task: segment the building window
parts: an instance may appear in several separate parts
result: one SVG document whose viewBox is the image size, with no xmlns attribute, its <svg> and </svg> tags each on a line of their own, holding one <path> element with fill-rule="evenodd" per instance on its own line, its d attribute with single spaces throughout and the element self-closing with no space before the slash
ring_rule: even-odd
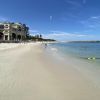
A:
<svg viewBox="0 0 100 100">
<path fill-rule="evenodd" d="M 8 40 L 8 35 L 5 35 L 5 40 Z"/>
<path fill-rule="evenodd" d="M 21 31 L 21 28 L 18 28 L 18 31 Z"/>
<path fill-rule="evenodd" d="M 4 29 L 4 25 L 0 25 L 0 29 Z"/>
</svg>

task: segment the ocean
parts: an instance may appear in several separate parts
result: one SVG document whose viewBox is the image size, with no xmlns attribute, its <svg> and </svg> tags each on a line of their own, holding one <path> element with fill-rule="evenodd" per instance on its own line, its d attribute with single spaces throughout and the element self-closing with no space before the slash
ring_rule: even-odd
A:
<svg viewBox="0 0 100 100">
<path fill-rule="evenodd" d="M 66 43 L 54 43 L 49 45 L 50 47 L 51 48 L 55 50 L 59 53 L 65 57 L 65 56 L 69 56 L 68 55 L 73 57 L 76 58 L 83 60 L 90 63 L 94 64 L 98 66 L 100 66 L 100 43 L 96 43 L 82 42 L 68 42 Z"/>
</svg>

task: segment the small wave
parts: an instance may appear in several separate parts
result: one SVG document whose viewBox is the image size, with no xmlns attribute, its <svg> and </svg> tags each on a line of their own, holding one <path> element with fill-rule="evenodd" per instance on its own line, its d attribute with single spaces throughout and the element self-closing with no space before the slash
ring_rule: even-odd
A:
<svg viewBox="0 0 100 100">
<path fill-rule="evenodd" d="M 51 48 L 52 51 L 57 51 L 57 48 Z"/>
</svg>

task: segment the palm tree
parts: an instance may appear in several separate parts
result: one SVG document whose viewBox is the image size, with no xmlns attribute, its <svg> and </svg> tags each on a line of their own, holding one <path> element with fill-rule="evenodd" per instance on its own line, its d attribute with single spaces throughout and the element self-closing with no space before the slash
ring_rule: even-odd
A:
<svg viewBox="0 0 100 100">
<path fill-rule="evenodd" d="M 42 37 L 41 33 L 39 37 L 42 38 Z"/>
</svg>

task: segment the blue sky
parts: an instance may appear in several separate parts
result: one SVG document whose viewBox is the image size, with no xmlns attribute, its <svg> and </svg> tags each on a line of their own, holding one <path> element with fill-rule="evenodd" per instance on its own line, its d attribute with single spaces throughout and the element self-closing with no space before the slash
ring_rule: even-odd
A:
<svg viewBox="0 0 100 100">
<path fill-rule="evenodd" d="M 100 0 L 0 0 L 0 21 L 8 21 L 21 22 L 27 24 L 30 28 L 30 33 L 35 34 L 41 33 L 46 38 L 53 38 L 59 40 L 100 40 Z"/>
</svg>

